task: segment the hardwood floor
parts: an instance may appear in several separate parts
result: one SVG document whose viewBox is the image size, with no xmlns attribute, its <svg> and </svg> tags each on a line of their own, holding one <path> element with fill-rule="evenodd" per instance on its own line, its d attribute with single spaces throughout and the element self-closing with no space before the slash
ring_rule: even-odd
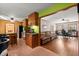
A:
<svg viewBox="0 0 79 59">
<path fill-rule="evenodd" d="M 64 39 L 60 36 L 58 39 L 54 39 L 54 40 L 42 46 L 43 47 L 48 49 L 58 54 L 59 55 L 61 55 L 64 56 L 62 55 L 67 56 L 78 56 L 79 54 L 78 50 L 79 50 L 78 44 L 79 40 L 78 38 L 74 38 Z"/>
<path fill-rule="evenodd" d="M 56 56 L 57 54 L 41 46 L 35 47 L 37 48 L 32 48 L 25 44 L 24 40 L 23 39 L 19 39 L 18 42 L 18 44 L 17 45 L 9 46 L 8 49 L 8 55 L 11 56 Z"/>
<path fill-rule="evenodd" d="M 8 49 L 8 55 L 11 56 L 25 56 L 29 54 L 29 52 L 33 49 L 31 48 L 25 44 L 24 40 L 23 39 L 19 39 L 17 45 L 9 46 Z"/>
<path fill-rule="evenodd" d="M 79 40 L 77 38 L 70 38 L 70 39 L 62 39 L 62 37 L 59 37 L 59 39 L 55 39 L 50 42 L 47 43 L 47 44 L 45 44 L 39 47 L 43 47 L 44 49 L 47 49 L 47 52 L 49 50 L 51 53 L 57 54 L 58 56 L 78 56 L 79 55 L 78 50 L 79 50 L 78 44 Z M 34 49 L 30 48 L 29 46 L 26 45 L 23 39 L 19 39 L 17 45 L 14 45 L 14 46 L 9 46 L 9 48 L 8 48 L 8 54 L 9 56 L 28 56 L 29 55 L 29 53 L 32 53 L 32 51 L 34 51 Z M 43 54 L 41 53 L 41 54 L 37 53 L 37 51 L 35 50 L 35 52 L 33 52 L 33 54 L 30 54 L 30 55 L 33 55 L 35 53 L 35 55 L 39 54 L 38 57 L 39 55 L 46 55 L 44 52 Z M 38 51 L 42 51 L 39 48 Z M 35 49 L 36 49 L 36 48 Z M 47 53 L 48 54 L 48 53 Z M 53 55 L 54 56 L 54 55 Z"/>
</svg>

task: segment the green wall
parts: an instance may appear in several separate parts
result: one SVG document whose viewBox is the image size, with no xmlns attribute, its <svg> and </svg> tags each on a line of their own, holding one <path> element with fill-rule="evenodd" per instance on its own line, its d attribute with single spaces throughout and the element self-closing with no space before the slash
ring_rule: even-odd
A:
<svg viewBox="0 0 79 59">
<path fill-rule="evenodd" d="M 56 3 L 56 4 L 44 9 L 39 11 L 39 17 L 40 17 L 53 13 L 57 11 L 65 8 L 71 6 L 75 4 L 76 3 Z"/>
<path fill-rule="evenodd" d="M 31 29 L 33 29 L 35 33 L 39 33 L 39 26 L 37 26 L 33 25 L 32 27 L 31 25 Z"/>
</svg>

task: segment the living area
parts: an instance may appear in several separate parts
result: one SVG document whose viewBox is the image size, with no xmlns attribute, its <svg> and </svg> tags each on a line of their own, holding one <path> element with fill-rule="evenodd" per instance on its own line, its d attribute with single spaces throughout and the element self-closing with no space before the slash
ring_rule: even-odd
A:
<svg viewBox="0 0 79 59">
<path fill-rule="evenodd" d="M 47 15 L 46 17 L 42 17 L 41 20 L 41 27 L 42 37 L 44 37 L 40 40 L 42 40 L 42 44 L 45 44 L 41 46 L 43 46 L 43 47 L 48 49 L 60 55 L 78 55 L 78 40 L 79 42 L 78 37 L 78 19 L 77 6 L 73 6 L 69 8 L 67 8 L 56 13 Z M 68 47 L 71 46 L 73 47 Z"/>
<path fill-rule="evenodd" d="M 52 3 L 39 3 L 35 4 L 31 3 L 27 4 L 28 3 L 24 4 L 19 4 L 15 3 L 17 4 L 0 4 L 1 6 L 0 5 L 1 10 L 0 11 L 0 15 L 3 15 L 1 16 L 0 17 L 0 23 L 1 27 L 0 32 L 0 55 L 17 56 L 64 56 L 62 55 L 67 56 L 78 56 L 78 31 L 79 33 L 78 28 L 78 4 L 74 3 L 56 3 L 58 4 Z M 13 14 L 17 17 L 15 17 L 10 14 Z M 4 40 L 9 39 L 6 41 Z M 8 14 L 9 16 L 9 17 L 7 16 Z M 12 10 L 11 8 L 12 6 Z M 8 11 L 9 10 L 11 11 Z"/>
</svg>

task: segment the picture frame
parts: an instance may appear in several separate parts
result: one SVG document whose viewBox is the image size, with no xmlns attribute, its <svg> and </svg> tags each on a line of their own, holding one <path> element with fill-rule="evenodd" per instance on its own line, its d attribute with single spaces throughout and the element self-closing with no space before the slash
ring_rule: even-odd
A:
<svg viewBox="0 0 79 59">
<path fill-rule="evenodd" d="M 14 24 L 6 24 L 6 34 L 9 34 L 14 33 Z"/>
</svg>

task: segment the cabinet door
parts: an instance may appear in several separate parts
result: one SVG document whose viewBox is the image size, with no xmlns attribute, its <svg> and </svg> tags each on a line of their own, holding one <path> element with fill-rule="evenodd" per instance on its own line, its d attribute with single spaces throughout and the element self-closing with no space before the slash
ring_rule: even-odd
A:
<svg viewBox="0 0 79 59">
<path fill-rule="evenodd" d="M 9 34 L 10 43 L 11 45 L 16 44 L 17 44 L 17 35 L 15 34 Z"/>
<path fill-rule="evenodd" d="M 32 39 L 33 47 L 39 46 L 38 45 L 38 35 L 33 35 Z"/>
<path fill-rule="evenodd" d="M 28 16 L 28 24 L 31 25 L 38 25 L 38 13 L 35 12 L 31 14 Z"/>
<path fill-rule="evenodd" d="M 30 35 L 26 35 L 26 39 L 24 40 L 26 40 L 26 44 L 30 46 L 31 48 L 32 46 L 32 36 Z"/>
</svg>

